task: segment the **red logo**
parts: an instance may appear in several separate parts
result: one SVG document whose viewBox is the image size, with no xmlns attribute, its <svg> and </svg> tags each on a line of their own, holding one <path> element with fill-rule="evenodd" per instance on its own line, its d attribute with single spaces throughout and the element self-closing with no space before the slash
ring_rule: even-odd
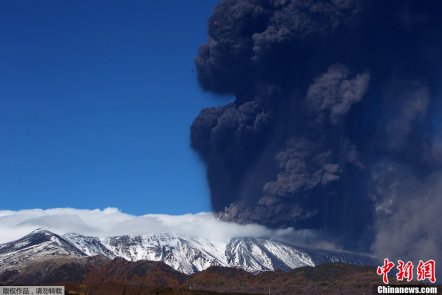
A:
<svg viewBox="0 0 442 295">
<path fill-rule="evenodd" d="M 432 283 L 436 283 L 435 268 L 435 260 L 428 260 L 426 263 L 420 260 L 417 268 L 417 281 L 423 281 L 427 279 Z M 413 263 L 409 260 L 406 264 L 403 260 L 398 260 L 397 268 L 398 272 L 396 276 L 397 281 L 402 281 L 405 279 L 409 282 L 413 280 Z M 395 264 L 391 261 L 386 258 L 382 266 L 378 266 L 377 270 L 377 274 L 382 276 L 384 284 L 389 284 L 388 273 L 394 268 Z"/>
<path fill-rule="evenodd" d="M 436 283 L 435 272 L 435 261 L 433 260 L 429 260 L 425 263 L 421 260 L 420 259 L 417 269 L 417 280 L 420 281 L 427 279 L 432 283 Z"/>
<path fill-rule="evenodd" d="M 384 259 L 384 265 L 377 268 L 377 274 L 383 276 L 383 280 L 384 284 L 388 284 L 389 282 L 388 278 L 388 274 L 394 266 L 395 264 L 387 259 Z"/>
<path fill-rule="evenodd" d="M 413 278 L 413 263 L 410 261 L 405 264 L 404 263 L 402 260 L 398 260 L 398 267 L 397 265 L 398 272 L 396 276 L 397 280 L 402 282 L 405 277 L 409 283 Z"/>
</svg>

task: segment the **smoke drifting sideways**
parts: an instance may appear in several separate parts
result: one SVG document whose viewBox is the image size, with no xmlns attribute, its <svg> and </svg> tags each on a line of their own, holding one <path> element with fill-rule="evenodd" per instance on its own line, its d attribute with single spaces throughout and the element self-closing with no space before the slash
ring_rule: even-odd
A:
<svg viewBox="0 0 442 295">
<path fill-rule="evenodd" d="M 438 213 L 442 203 L 442 104 L 440 88 L 442 80 L 442 24 L 439 16 L 442 6 L 441 1 L 275 0 L 221 0 L 214 10 L 209 22 L 207 43 L 200 48 L 196 61 L 198 80 L 204 91 L 236 97 L 233 102 L 218 107 L 203 109 L 191 126 L 191 145 L 205 163 L 213 208 L 222 219 L 244 223 L 258 223 L 275 228 L 292 227 L 320 232 L 324 239 L 346 249 L 368 251 L 392 258 L 442 257 L 442 215 Z"/>
</svg>

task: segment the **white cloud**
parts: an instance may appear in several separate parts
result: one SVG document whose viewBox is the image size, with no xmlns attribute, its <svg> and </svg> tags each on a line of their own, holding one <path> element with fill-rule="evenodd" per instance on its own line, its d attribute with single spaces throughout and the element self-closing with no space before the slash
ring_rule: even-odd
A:
<svg viewBox="0 0 442 295">
<path fill-rule="evenodd" d="M 101 237 L 129 234 L 172 233 L 181 235 L 203 237 L 213 241 L 225 241 L 233 237 L 243 236 L 262 237 L 272 237 L 284 239 L 288 236 L 298 238 L 304 241 L 313 238 L 314 234 L 308 231 L 295 231 L 290 228 L 282 230 L 272 230 L 260 225 L 253 224 L 243 225 L 219 220 L 212 213 L 205 213 L 178 215 L 150 214 L 139 216 L 127 214 L 115 208 L 107 208 L 103 210 L 95 209 L 96 210 L 65 208 L 46 209 L 36 209 L 13 211 L 0 211 L 0 243 L 8 242 L 19 238 L 38 228 L 43 228 L 58 234 L 72 233 Z"/>
</svg>

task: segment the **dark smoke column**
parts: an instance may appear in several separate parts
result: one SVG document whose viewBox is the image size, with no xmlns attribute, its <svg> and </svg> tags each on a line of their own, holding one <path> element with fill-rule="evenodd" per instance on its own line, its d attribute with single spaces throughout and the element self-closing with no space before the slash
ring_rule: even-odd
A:
<svg viewBox="0 0 442 295">
<path fill-rule="evenodd" d="M 317 230 L 352 248 L 367 249 L 375 235 L 377 211 L 386 198 L 375 175 L 381 164 L 390 161 L 415 168 L 425 175 L 429 175 L 439 168 L 424 154 L 432 144 L 432 134 L 422 131 L 430 118 L 425 117 L 429 102 L 429 85 L 434 82 L 424 59 L 431 53 L 416 52 L 419 46 L 410 47 L 403 37 L 411 39 L 422 38 L 422 28 L 433 26 L 432 16 L 415 9 L 413 1 L 394 1 L 322 0 L 221 0 L 209 21 L 208 42 L 200 48 L 196 63 L 199 83 L 204 90 L 222 95 L 235 95 L 235 101 L 219 107 L 204 109 L 194 121 L 191 130 L 191 144 L 206 166 L 213 208 L 222 218 L 243 223 L 259 223 L 272 227 Z M 422 7 L 428 11 L 435 7 Z M 441 58 L 432 61 L 440 64 Z"/>
</svg>

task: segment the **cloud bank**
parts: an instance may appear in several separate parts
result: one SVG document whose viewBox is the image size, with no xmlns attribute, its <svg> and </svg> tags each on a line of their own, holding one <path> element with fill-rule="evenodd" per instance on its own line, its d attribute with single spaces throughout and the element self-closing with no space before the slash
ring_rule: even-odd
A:
<svg viewBox="0 0 442 295">
<path fill-rule="evenodd" d="M 158 233 L 173 233 L 181 235 L 206 238 L 212 241 L 226 241 L 233 237 L 245 236 L 256 237 L 271 237 L 284 240 L 288 236 L 296 239 L 301 243 L 313 241 L 315 236 L 314 232 L 304 231 L 296 232 L 290 228 L 279 230 L 272 230 L 260 225 L 253 224 L 243 225 L 223 221 L 217 218 L 211 213 L 205 212 L 194 214 L 177 215 L 151 214 L 138 216 L 125 213 L 116 208 L 97 209 L 93 210 L 65 208 L 43 209 L 35 209 L 12 211 L 0 210 L 0 243 L 12 241 L 21 237 L 38 228 L 43 228 L 58 234 L 73 233 L 100 237 L 120 235 L 134 235 Z"/>
</svg>

